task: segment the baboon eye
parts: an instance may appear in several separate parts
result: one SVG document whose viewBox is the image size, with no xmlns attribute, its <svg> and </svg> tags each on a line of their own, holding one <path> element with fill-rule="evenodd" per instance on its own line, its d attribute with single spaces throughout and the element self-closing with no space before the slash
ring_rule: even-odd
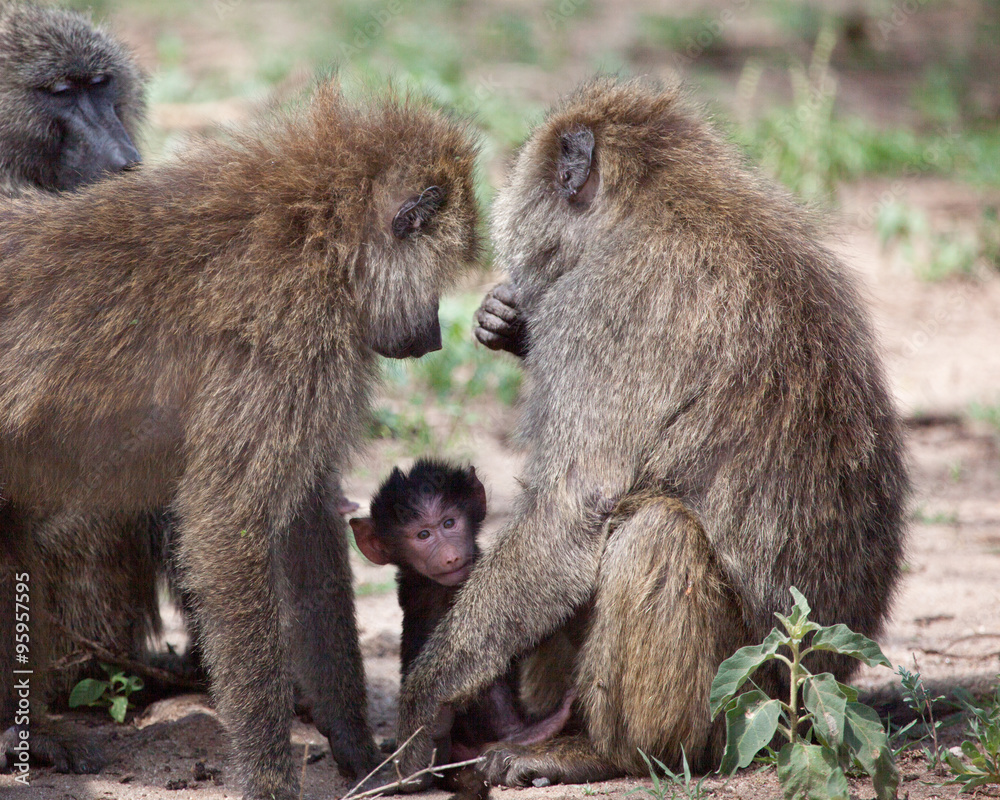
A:
<svg viewBox="0 0 1000 800">
<path fill-rule="evenodd" d="M 422 530 L 416 534 L 416 538 L 420 540 L 425 540 L 430 538 L 431 533 L 427 530 Z"/>
<path fill-rule="evenodd" d="M 71 90 L 72 86 L 70 82 L 66 80 L 61 80 L 55 82 L 48 87 L 47 88 L 50 93 L 56 95 L 67 93 Z"/>
<path fill-rule="evenodd" d="M 100 85 L 105 83 L 109 81 L 109 76 L 105 74 L 98 74 L 91 76 L 89 81 L 91 85 Z"/>
<path fill-rule="evenodd" d="M 425 228 L 436 213 L 444 203 L 446 198 L 446 193 L 444 189 L 435 185 L 426 188 L 420 194 L 405 201 L 399 208 L 391 224 L 391 229 L 394 236 L 399 239 L 405 239 Z"/>
<path fill-rule="evenodd" d="M 443 522 L 443 527 L 447 529 L 454 527 L 455 521 L 452 517 Z"/>
</svg>

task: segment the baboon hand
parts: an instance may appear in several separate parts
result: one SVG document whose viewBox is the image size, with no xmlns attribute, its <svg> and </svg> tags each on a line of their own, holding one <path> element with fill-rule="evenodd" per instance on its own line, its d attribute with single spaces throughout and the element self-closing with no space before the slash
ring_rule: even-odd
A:
<svg viewBox="0 0 1000 800">
<path fill-rule="evenodd" d="M 560 783 L 563 778 L 555 760 L 549 756 L 532 751 L 529 747 L 509 744 L 498 744 L 485 751 L 476 766 L 491 785 L 501 785 L 517 787 L 531 786 L 534 781 L 542 778 L 551 783 Z"/>
<path fill-rule="evenodd" d="M 430 766 L 448 762 L 450 754 L 450 734 L 454 719 L 454 711 L 449 704 L 433 704 L 427 713 L 414 713 L 417 704 L 401 696 L 398 742 L 405 742 L 414 731 L 418 731 L 394 761 L 398 774 L 404 778 Z M 417 778 L 405 781 L 399 790 L 408 793 L 429 789 L 433 782 L 433 776 L 428 773 Z"/>
<path fill-rule="evenodd" d="M 525 358 L 529 349 L 527 327 L 520 308 L 520 292 L 513 284 L 505 283 L 494 287 L 485 297 L 475 315 L 476 326 L 474 332 L 478 341 L 490 349 L 507 351 L 520 358 Z"/>
</svg>

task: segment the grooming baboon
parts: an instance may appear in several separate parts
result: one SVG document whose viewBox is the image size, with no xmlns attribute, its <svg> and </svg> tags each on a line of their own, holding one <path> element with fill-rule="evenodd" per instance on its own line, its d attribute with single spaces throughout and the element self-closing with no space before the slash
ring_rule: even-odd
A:
<svg viewBox="0 0 1000 800">
<path fill-rule="evenodd" d="M 76 12 L 12 0 L 0 5 L 0 192 L 13 195 L 28 186 L 51 191 L 74 189 L 130 167 L 141 160 L 133 142 L 145 113 L 143 78 L 127 50 L 117 40 Z"/>
<path fill-rule="evenodd" d="M 31 530 L 58 513 L 133 515 L 169 507 L 183 583 L 194 602 L 216 704 L 232 739 L 235 769 L 251 798 L 296 798 L 298 781 L 289 743 L 291 692 L 286 655 L 342 770 L 362 775 L 379 760 L 365 716 L 365 696 L 340 495 L 329 487 L 359 442 L 379 371 L 377 355 L 413 358 L 440 347 L 437 298 L 477 253 L 472 147 L 462 127 L 417 101 L 383 100 L 354 108 L 332 87 L 320 88 L 308 112 L 225 142 L 203 144 L 177 163 L 124 175 L 60 198 L 37 195 L 0 206 L 0 483 L 5 501 L 2 536 L 8 572 L 32 570 Z M 6 725 L 14 703 L 7 683 L 0 703 Z M 0 650 L 0 668 L 8 675 L 13 657 L 7 645 Z M 11 642 L 7 616 L 0 637 Z"/>
<path fill-rule="evenodd" d="M 512 658 L 567 624 L 582 634 L 573 672 L 585 734 L 529 747 L 501 746 L 485 753 L 486 771 L 493 782 L 521 784 L 537 777 L 573 783 L 647 771 L 638 750 L 677 766 L 682 752 L 702 770 L 720 757 L 722 722 L 709 720 L 708 690 L 720 662 L 741 646 L 761 641 L 790 603 L 789 585 L 805 593 L 820 624 L 841 623 L 872 637 L 884 624 L 900 570 L 906 478 L 899 426 L 869 323 L 849 274 L 818 241 L 812 221 L 786 194 L 744 167 L 739 156 L 672 90 L 606 79 L 585 86 L 549 114 L 521 151 L 495 206 L 493 229 L 500 262 L 509 269 L 527 335 L 507 337 L 526 350 L 527 393 L 519 432 L 528 449 L 523 492 L 513 518 L 477 565 L 451 610 L 413 666 L 401 693 L 399 740 L 434 721 L 441 704 L 463 702 L 503 673 Z M 401 759 L 404 773 L 427 763 L 432 739 L 425 732 Z M 853 667 L 844 659 L 817 654 L 813 667 L 847 679 Z M 618 502 L 610 522 L 591 512 L 593 496 Z M 784 691 L 778 670 L 755 676 L 769 692 Z M 562 668 L 533 671 L 536 683 L 558 680 Z"/>
<path fill-rule="evenodd" d="M 350 520 L 359 549 L 372 563 L 398 566 L 398 599 L 403 612 L 401 671 L 404 681 L 412 664 L 440 620 L 453 605 L 460 586 L 465 582 L 480 554 L 477 538 L 487 511 L 486 491 L 472 467 L 467 469 L 432 459 L 419 459 L 406 475 L 396 467 L 370 501 L 371 516 Z M 455 713 L 450 732 L 452 760 L 464 760 L 478 756 L 486 745 L 501 741 L 527 743 L 546 740 L 560 731 L 570 717 L 572 694 L 566 696 L 555 713 L 541 720 L 526 713 L 519 700 L 517 665 L 513 666 L 466 707 Z"/>
</svg>

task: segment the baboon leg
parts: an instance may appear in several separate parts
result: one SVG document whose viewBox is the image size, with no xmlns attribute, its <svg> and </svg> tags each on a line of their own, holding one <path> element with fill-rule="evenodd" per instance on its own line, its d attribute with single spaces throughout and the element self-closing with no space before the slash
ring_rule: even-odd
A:
<svg viewBox="0 0 1000 800">
<path fill-rule="evenodd" d="M 146 656 L 148 636 L 160 633 L 160 618 L 156 582 L 160 546 L 153 516 L 144 515 L 81 515 L 74 513 L 58 513 L 43 520 L 32 527 L 31 540 L 37 568 L 46 581 L 45 610 L 53 623 L 53 634 L 48 639 L 47 657 L 50 663 L 79 650 L 79 644 L 64 633 L 63 629 L 104 646 L 113 652 L 141 661 Z M 77 667 L 51 671 L 47 699 L 55 706 L 65 706 L 72 686 L 91 672 L 104 677 L 94 662 Z M 147 695 L 141 694 L 136 698 L 142 701 Z"/>
<path fill-rule="evenodd" d="M 381 761 L 368 723 L 364 672 L 357 631 L 346 522 L 334 506 L 337 500 L 320 484 L 311 493 L 304 508 L 291 527 L 285 548 L 284 569 L 288 584 L 289 622 L 299 685 L 312 701 L 312 717 L 319 731 L 328 738 L 332 752 L 340 770 L 351 777 L 362 777 Z"/>
<path fill-rule="evenodd" d="M 51 765 L 57 772 L 98 773 L 105 763 L 101 747 L 90 738 L 61 732 L 60 726 L 45 718 L 44 698 L 48 688 L 49 678 L 46 667 L 49 658 L 45 571 L 31 539 L 33 521 L 20 514 L 14 505 L 0 500 L 0 772 L 23 769 L 22 753 L 29 752 L 32 764 Z M 25 748 L 25 741 L 30 741 L 30 751 Z M 13 670 L 31 671 L 15 674 Z M 30 739 L 25 739 L 30 726 Z"/>
<path fill-rule="evenodd" d="M 254 800 L 291 800 L 297 796 L 298 782 L 291 755 L 290 736 L 292 709 L 291 683 L 285 672 L 277 589 L 271 544 L 260 539 L 275 534 L 262 523 L 223 528 L 204 517 L 193 519 L 186 516 L 184 504 L 179 503 L 179 544 L 186 586 L 194 599 L 203 650 L 211 681 L 212 693 L 219 715 L 228 731 L 233 751 L 233 770 L 244 782 L 245 797 Z M 205 504 L 192 503 L 192 509 Z"/>
<path fill-rule="evenodd" d="M 709 719 L 709 693 L 719 664 L 737 648 L 749 642 L 734 596 L 727 588 L 705 532 L 694 515 L 677 500 L 659 499 L 645 504 L 611 536 L 602 564 L 591 629 L 579 661 L 578 684 L 588 733 L 596 749 L 625 771 L 643 774 L 647 769 L 638 751 L 657 757 L 672 768 L 681 766 L 681 747 L 694 768 L 708 769 L 720 754 L 724 735 L 723 721 Z"/>
<path fill-rule="evenodd" d="M 706 769 L 720 756 L 725 728 L 709 719 L 709 692 L 719 663 L 746 640 L 739 614 L 725 586 L 706 537 L 695 517 L 675 500 L 663 499 L 648 502 L 611 534 L 601 565 L 588 634 L 577 663 L 577 706 L 584 719 L 586 736 L 560 739 L 526 748 L 498 748 L 490 753 L 488 776 L 493 782 L 521 786 L 540 776 L 555 782 L 575 782 L 605 779 L 626 773 L 643 774 L 648 770 L 638 751 L 655 756 L 672 768 L 680 764 L 682 747 L 693 768 Z"/>
</svg>

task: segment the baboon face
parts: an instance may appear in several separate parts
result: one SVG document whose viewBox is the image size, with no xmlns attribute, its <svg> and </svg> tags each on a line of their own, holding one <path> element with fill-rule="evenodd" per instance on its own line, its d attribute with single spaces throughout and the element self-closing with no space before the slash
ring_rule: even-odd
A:
<svg viewBox="0 0 1000 800">
<path fill-rule="evenodd" d="M 435 131 L 432 127 L 426 133 L 439 136 L 440 141 L 426 140 L 421 154 L 407 147 L 407 164 L 384 172 L 376 181 L 374 220 L 375 230 L 367 246 L 366 282 L 361 286 L 359 299 L 370 345 L 380 355 L 395 358 L 418 357 L 442 347 L 437 305 L 441 292 L 478 256 L 477 211 L 472 178 L 474 154 L 469 146 L 456 139 L 453 125 Z"/>
<path fill-rule="evenodd" d="M 14 3 L 0 12 L 0 109 L 5 117 L 0 124 L 0 152 L 5 168 L 40 188 L 63 191 L 77 188 L 139 163 L 141 158 L 132 138 L 144 111 L 141 76 L 125 50 L 118 43 L 74 12 Z"/>
</svg>

